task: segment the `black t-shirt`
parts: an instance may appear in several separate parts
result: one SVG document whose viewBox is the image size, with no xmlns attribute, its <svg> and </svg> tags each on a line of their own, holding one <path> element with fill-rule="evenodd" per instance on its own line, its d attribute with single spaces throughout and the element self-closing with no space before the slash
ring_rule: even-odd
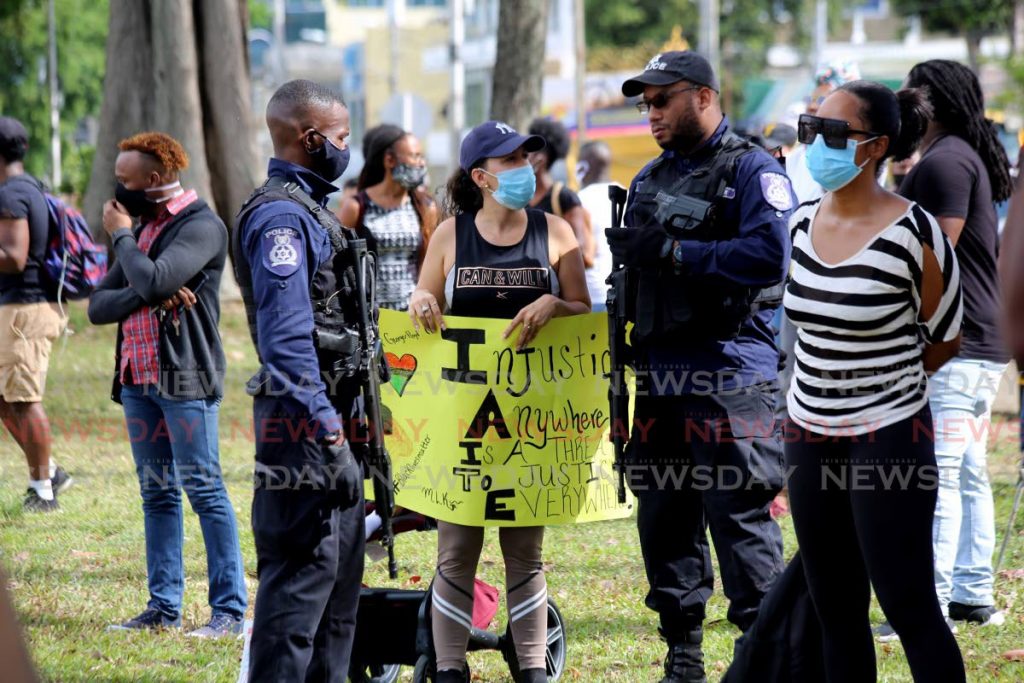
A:
<svg viewBox="0 0 1024 683">
<path fill-rule="evenodd" d="M 536 205 L 532 207 L 561 217 L 573 208 L 583 205 L 577 194 L 566 186 L 562 185 L 559 193 L 560 213 L 555 212 L 552 200 L 552 195 L 554 188 L 553 186 Z"/>
<path fill-rule="evenodd" d="M 528 223 L 523 238 L 516 244 L 504 246 L 494 245 L 483 238 L 477 229 L 475 214 L 459 214 L 456 218 L 456 259 L 449 277 L 453 278 L 450 310 L 453 315 L 492 318 L 514 318 L 520 310 L 545 294 L 553 293 L 557 276 L 549 262 L 548 228 L 545 214 L 537 210 L 527 210 Z"/>
<path fill-rule="evenodd" d="M 34 179 L 25 175 L 12 177 L 0 185 L 0 218 L 26 219 L 29 227 L 29 252 L 24 272 L 14 274 L 0 274 L 0 304 L 25 303 L 35 303 L 50 300 L 42 273 L 49 228 L 49 212 L 43 192 Z"/>
<path fill-rule="evenodd" d="M 987 170 L 977 152 L 964 140 L 954 135 L 947 135 L 935 141 L 909 173 L 900 186 L 901 195 L 919 204 L 936 218 L 965 218 L 965 223 L 955 249 L 960 268 L 964 308 L 960 356 L 964 358 L 1007 363 L 1009 356 L 999 332 L 1000 298 L 997 269 L 998 247 L 998 220 L 992 196 L 991 185 Z"/>
</svg>

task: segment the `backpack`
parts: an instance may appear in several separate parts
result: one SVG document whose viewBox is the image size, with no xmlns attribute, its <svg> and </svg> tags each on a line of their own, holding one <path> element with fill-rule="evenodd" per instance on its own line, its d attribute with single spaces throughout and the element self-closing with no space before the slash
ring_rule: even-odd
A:
<svg viewBox="0 0 1024 683">
<path fill-rule="evenodd" d="M 108 266 L 108 256 L 106 247 L 94 241 L 87 223 L 80 212 L 46 191 L 35 178 L 26 178 L 42 193 L 46 201 L 49 217 L 47 241 L 41 270 L 59 300 L 78 300 L 88 297 L 106 274 Z"/>
</svg>

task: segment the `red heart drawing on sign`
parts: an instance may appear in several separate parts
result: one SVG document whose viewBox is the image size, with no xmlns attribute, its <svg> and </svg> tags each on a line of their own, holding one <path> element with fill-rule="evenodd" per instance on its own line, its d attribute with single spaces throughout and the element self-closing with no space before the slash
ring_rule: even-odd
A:
<svg viewBox="0 0 1024 683">
<path fill-rule="evenodd" d="M 399 358 L 396 354 L 390 352 L 386 352 L 385 357 L 391 372 L 390 382 L 400 397 L 402 396 L 406 387 L 417 369 L 417 359 L 412 354 L 405 354 Z"/>
</svg>

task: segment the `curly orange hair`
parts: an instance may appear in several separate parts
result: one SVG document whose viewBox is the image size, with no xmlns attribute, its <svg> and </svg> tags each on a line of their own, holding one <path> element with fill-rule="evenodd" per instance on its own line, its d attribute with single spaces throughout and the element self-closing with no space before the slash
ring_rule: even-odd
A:
<svg viewBox="0 0 1024 683">
<path fill-rule="evenodd" d="M 172 137 L 164 133 L 156 132 L 143 132 L 122 140 L 119 144 L 120 151 L 137 151 L 153 157 L 158 160 L 165 170 L 171 172 L 181 171 L 187 168 L 189 164 L 189 158 L 182 145 Z"/>
</svg>

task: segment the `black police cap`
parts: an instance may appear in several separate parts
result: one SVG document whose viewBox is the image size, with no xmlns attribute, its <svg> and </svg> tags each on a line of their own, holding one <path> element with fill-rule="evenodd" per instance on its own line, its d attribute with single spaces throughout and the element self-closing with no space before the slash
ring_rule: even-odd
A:
<svg viewBox="0 0 1024 683">
<path fill-rule="evenodd" d="M 645 85 L 666 85 L 683 80 L 719 91 L 718 81 L 710 64 L 703 56 L 691 51 L 671 51 L 658 54 L 650 60 L 641 74 L 624 82 L 622 86 L 622 93 L 627 97 L 642 95 Z"/>
</svg>

